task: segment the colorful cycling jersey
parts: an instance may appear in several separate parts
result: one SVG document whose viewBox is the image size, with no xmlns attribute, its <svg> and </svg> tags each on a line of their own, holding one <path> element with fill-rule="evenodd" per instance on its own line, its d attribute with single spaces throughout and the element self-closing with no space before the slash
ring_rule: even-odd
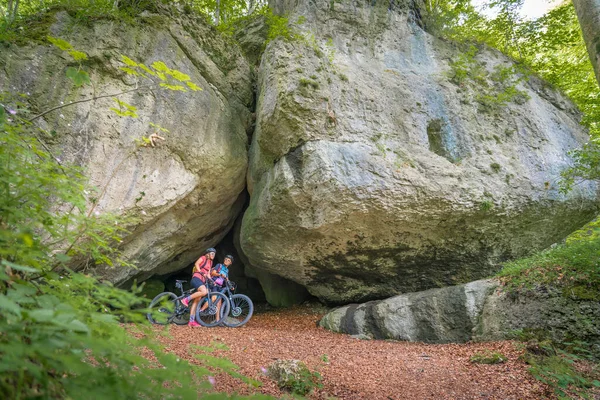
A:
<svg viewBox="0 0 600 400">
<path fill-rule="evenodd" d="M 225 278 L 228 278 L 228 268 L 223 264 L 220 263 L 216 265 L 214 269 L 218 274 L 222 274 L 225 275 Z"/>
<path fill-rule="evenodd" d="M 193 271 L 193 278 L 195 277 L 199 278 L 202 282 L 205 282 L 205 275 L 209 274 L 212 267 L 212 260 L 210 259 L 205 255 L 201 257 L 200 257 L 196 263 L 194 265 L 198 264 L 198 268 L 197 270 L 195 265 Z"/>
</svg>

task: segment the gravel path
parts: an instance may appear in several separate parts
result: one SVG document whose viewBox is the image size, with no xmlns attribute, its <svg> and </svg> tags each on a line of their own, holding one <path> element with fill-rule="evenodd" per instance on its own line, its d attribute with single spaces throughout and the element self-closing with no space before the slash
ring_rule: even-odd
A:
<svg viewBox="0 0 600 400">
<path fill-rule="evenodd" d="M 240 373 L 262 382 L 262 387 L 253 388 L 237 379 L 222 374 L 216 376 L 215 390 L 224 392 L 244 394 L 260 393 L 283 396 L 276 384 L 261 372 L 261 367 L 267 367 L 277 359 L 299 359 L 323 376 L 323 388 L 308 397 L 316 399 L 381 399 L 388 400 L 411 399 L 538 399 L 551 397 L 547 388 L 533 378 L 527 371 L 528 366 L 518 358 L 521 353 L 512 342 L 475 343 L 438 345 L 377 340 L 365 341 L 327 331 L 315 325 L 321 316 L 305 306 L 281 311 L 272 311 L 255 314 L 246 326 L 239 328 L 195 328 L 171 326 L 170 336 L 162 339 L 168 350 L 192 362 L 196 362 L 188 349 L 191 344 L 205 346 L 212 342 L 225 343 L 229 350 L 218 350 L 214 355 L 227 357 L 240 367 Z M 469 361 L 472 354 L 485 349 L 496 350 L 509 358 L 506 363 L 494 365 L 473 364 Z"/>
</svg>

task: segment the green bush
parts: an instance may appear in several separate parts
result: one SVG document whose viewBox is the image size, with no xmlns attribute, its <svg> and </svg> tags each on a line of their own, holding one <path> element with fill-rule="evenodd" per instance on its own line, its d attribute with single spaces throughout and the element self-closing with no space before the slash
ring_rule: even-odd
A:
<svg viewBox="0 0 600 400">
<path fill-rule="evenodd" d="M 268 368 L 268 375 L 275 380 L 280 388 L 288 391 L 294 394 L 303 396 L 309 393 L 316 388 L 322 388 L 322 379 L 320 374 L 316 371 L 312 371 L 302 362 L 298 360 L 278 360 Z"/>
<path fill-rule="evenodd" d="M 600 370 L 597 365 L 591 369 L 591 371 L 586 373 L 578 369 L 577 363 L 584 361 L 579 357 L 564 351 L 558 350 L 555 355 L 538 355 L 527 352 L 523 358 L 530 366 L 529 370 L 534 377 L 541 382 L 546 384 L 551 387 L 556 395 L 561 399 L 576 398 L 590 399 L 595 397 L 588 389 L 600 387 Z"/>
</svg>

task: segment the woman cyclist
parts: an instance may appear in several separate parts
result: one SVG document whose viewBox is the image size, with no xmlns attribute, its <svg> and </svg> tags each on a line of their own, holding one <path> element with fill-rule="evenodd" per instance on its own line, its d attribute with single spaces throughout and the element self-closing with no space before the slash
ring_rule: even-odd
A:
<svg viewBox="0 0 600 400">
<path fill-rule="evenodd" d="M 195 321 L 196 309 L 201 298 L 207 295 L 208 291 L 206 286 L 211 272 L 213 260 L 216 254 L 216 250 L 213 248 L 208 248 L 203 256 L 202 256 L 194 263 L 193 274 L 190 284 L 196 289 L 196 291 L 182 300 L 182 303 L 187 307 L 191 301 L 192 303 L 190 311 L 190 319 L 188 326 L 192 327 L 201 326 L 198 322 Z"/>
</svg>

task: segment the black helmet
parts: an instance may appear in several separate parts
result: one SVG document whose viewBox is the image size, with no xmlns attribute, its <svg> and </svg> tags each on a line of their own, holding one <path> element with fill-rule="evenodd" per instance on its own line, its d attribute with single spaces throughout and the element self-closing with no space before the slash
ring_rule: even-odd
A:
<svg viewBox="0 0 600 400">
<path fill-rule="evenodd" d="M 211 247 L 212 248 L 208 248 L 205 252 L 205 254 L 207 254 L 211 252 L 215 252 L 216 254 L 216 249 Z"/>
<path fill-rule="evenodd" d="M 234 260 L 234 257 L 231 255 L 227 255 L 223 258 L 225 259 L 229 258 L 233 264 Z"/>
</svg>

